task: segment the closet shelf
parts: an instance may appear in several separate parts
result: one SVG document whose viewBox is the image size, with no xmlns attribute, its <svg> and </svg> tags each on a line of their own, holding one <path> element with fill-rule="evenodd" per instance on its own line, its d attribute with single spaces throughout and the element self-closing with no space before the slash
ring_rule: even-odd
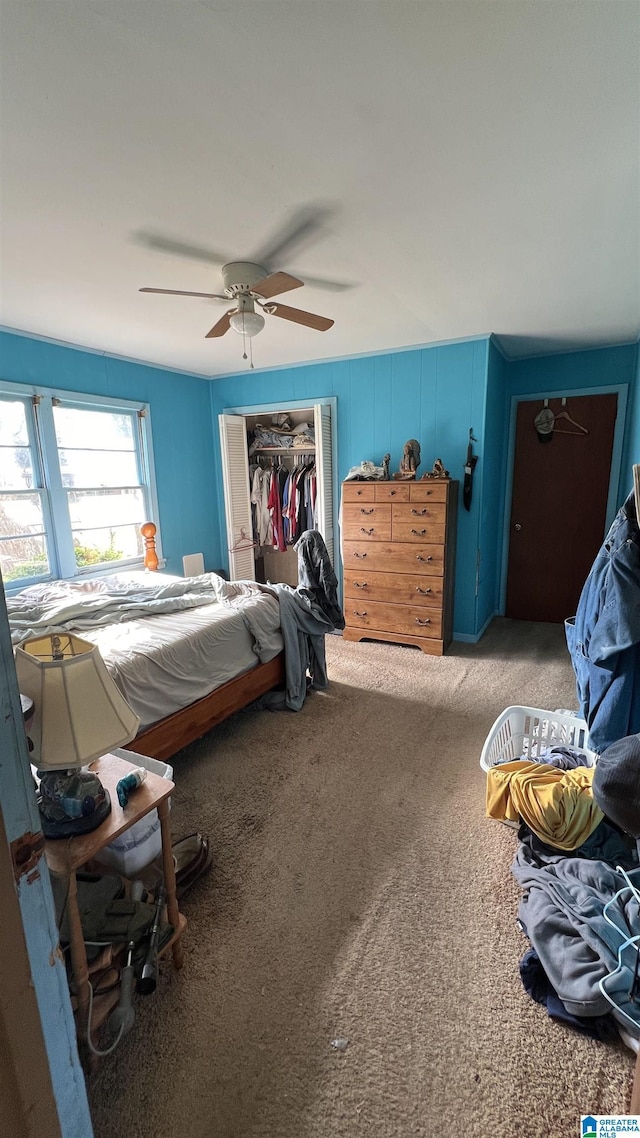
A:
<svg viewBox="0 0 640 1138">
<path fill-rule="evenodd" d="M 310 446 L 290 447 L 266 447 L 254 448 L 251 454 L 264 453 L 271 453 L 276 454 L 280 453 L 295 454 L 306 454 L 315 453 L 315 445 L 308 445 Z"/>
</svg>

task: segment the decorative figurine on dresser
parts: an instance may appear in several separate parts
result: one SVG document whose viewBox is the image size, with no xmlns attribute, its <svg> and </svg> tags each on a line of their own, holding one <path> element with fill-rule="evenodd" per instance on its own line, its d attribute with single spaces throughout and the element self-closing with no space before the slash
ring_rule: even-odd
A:
<svg viewBox="0 0 640 1138">
<path fill-rule="evenodd" d="M 399 471 L 393 475 L 394 480 L 402 480 L 415 479 L 417 475 L 417 470 L 420 464 L 421 458 L 420 443 L 414 439 L 410 439 L 405 443 Z"/>
<path fill-rule="evenodd" d="M 427 654 L 443 655 L 452 638 L 454 575 L 458 482 L 450 479 L 440 459 L 436 460 L 432 471 L 417 481 L 416 474 L 420 461 L 420 448 L 416 440 L 410 440 L 405 446 L 400 469 L 389 481 L 368 482 L 347 480 L 342 483 L 342 494 L 345 639 L 357 641 L 367 638 L 418 646 Z"/>
</svg>

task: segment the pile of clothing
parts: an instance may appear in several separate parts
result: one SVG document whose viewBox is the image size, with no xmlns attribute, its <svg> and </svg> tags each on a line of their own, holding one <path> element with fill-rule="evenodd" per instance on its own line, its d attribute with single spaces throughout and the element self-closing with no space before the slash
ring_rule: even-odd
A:
<svg viewBox="0 0 640 1138">
<path fill-rule="evenodd" d="M 547 748 L 536 761 L 528 757 L 495 765 L 487 774 L 487 816 L 519 824 L 519 843 L 511 870 L 523 891 L 518 912 L 519 923 L 532 945 L 520 964 L 521 977 L 530 996 L 547 1006 L 548 1014 L 595 1038 L 608 1039 L 618 1033 L 636 1051 L 640 1034 L 640 873 L 637 841 L 640 837 L 640 735 L 632 735 L 615 742 L 600 755 L 594 768 L 585 766 L 584 755 L 566 747 Z"/>
<path fill-rule="evenodd" d="M 294 426 L 288 416 L 283 413 L 273 416 L 270 425 L 260 423 L 256 424 L 249 438 L 249 456 L 253 455 L 256 451 L 265 448 L 312 448 L 315 444 L 315 431 L 313 426 L 306 422 L 301 423 Z"/>
<path fill-rule="evenodd" d="M 345 622 L 338 596 L 338 582 L 323 537 L 317 530 L 303 532 L 294 547 L 298 556 L 298 585 L 295 589 L 286 583 L 264 584 L 251 581 L 225 583 L 222 601 L 238 607 L 255 644 L 254 650 L 260 658 L 265 626 L 265 613 L 255 606 L 245 608 L 241 600 L 261 593 L 278 611 L 278 617 L 284 643 L 285 669 L 285 685 L 283 690 L 270 691 L 260 697 L 259 706 L 275 709 L 301 710 L 309 689 L 324 690 L 328 687 L 325 644 L 325 634 L 344 628 Z"/>
</svg>

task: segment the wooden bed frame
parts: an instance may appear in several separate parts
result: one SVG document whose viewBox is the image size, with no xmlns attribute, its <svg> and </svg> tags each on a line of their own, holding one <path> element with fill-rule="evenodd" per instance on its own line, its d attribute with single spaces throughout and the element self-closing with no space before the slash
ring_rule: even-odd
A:
<svg viewBox="0 0 640 1138">
<path fill-rule="evenodd" d="M 261 695 L 284 683 L 284 653 L 280 652 L 274 659 L 227 682 L 205 697 L 169 716 L 137 735 L 126 748 L 146 756 L 162 760 L 167 759 L 237 711 L 247 706 Z"/>
<path fill-rule="evenodd" d="M 284 653 L 281 652 L 272 660 L 234 678 L 201 699 L 163 719 L 138 734 L 127 747 L 145 756 L 162 760 L 167 759 L 239 710 L 243 709 L 268 691 L 284 684 Z M 154 523 L 148 522 L 140 527 L 145 543 L 144 565 L 147 570 L 154 572 L 158 570 L 158 560 L 155 541 L 156 527 Z"/>
</svg>

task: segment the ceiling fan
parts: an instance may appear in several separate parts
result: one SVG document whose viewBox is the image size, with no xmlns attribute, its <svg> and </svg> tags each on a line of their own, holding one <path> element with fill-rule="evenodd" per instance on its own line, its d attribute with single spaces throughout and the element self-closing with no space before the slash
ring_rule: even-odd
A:
<svg viewBox="0 0 640 1138">
<path fill-rule="evenodd" d="M 199 297 L 227 302 L 234 301 L 234 307 L 228 309 L 207 334 L 205 338 L 219 338 L 231 328 L 245 337 L 253 337 L 261 331 L 265 324 L 263 312 L 324 332 L 333 326 L 334 320 L 271 300 L 275 296 L 302 286 L 305 282 L 285 272 L 277 271 L 269 274 L 262 266 L 252 262 L 236 261 L 222 266 L 223 293 L 207 293 L 146 287 L 140 288 L 139 292 Z M 256 312 L 256 304 L 260 310 Z"/>
<path fill-rule="evenodd" d="M 135 234 L 137 241 L 150 248 L 217 264 L 222 266 L 222 292 L 208 293 L 145 287 L 140 292 L 199 297 L 233 304 L 208 332 L 205 338 L 220 338 L 231 328 L 244 337 L 252 338 L 262 330 L 265 324 L 263 313 L 281 318 L 321 331 L 327 331 L 335 321 L 271 299 L 301 286 L 306 283 L 293 274 L 275 269 L 276 259 L 282 260 L 285 253 L 289 254 L 294 246 L 298 247 L 324 227 L 331 211 L 324 206 L 310 205 L 299 208 L 268 244 L 247 261 L 228 261 L 226 257 L 214 251 L 145 231 Z M 352 287 L 347 283 L 308 277 L 305 273 L 307 284 L 337 292 Z"/>
</svg>

